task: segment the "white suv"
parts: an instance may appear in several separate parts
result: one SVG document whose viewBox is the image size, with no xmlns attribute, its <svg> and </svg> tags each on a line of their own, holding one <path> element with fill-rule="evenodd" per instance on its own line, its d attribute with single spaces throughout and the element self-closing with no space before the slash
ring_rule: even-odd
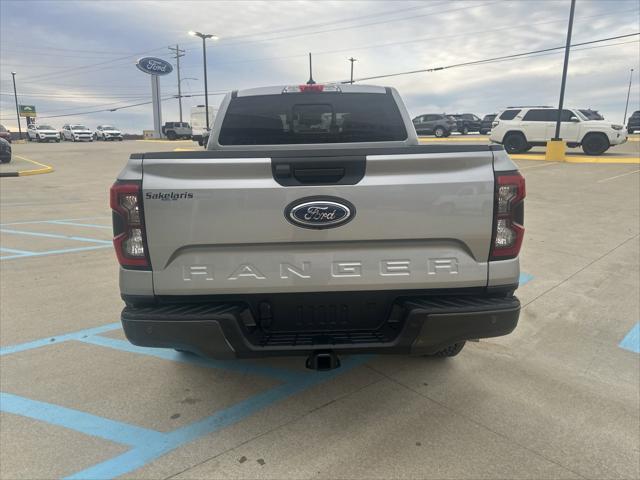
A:
<svg viewBox="0 0 640 480">
<path fill-rule="evenodd" d="M 47 142 L 52 141 L 59 142 L 60 138 L 57 130 L 50 126 L 46 125 L 40 125 L 30 124 L 27 129 L 27 141 Z"/>
<path fill-rule="evenodd" d="M 499 113 L 493 123 L 490 138 L 492 142 L 503 144 L 507 152 L 512 154 L 523 153 L 535 146 L 543 146 L 555 136 L 555 129 L 558 109 L 551 107 L 509 107 Z M 580 146 L 587 155 L 599 155 L 608 150 L 610 146 L 622 144 L 627 141 L 627 133 L 622 125 L 613 124 L 604 120 L 590 120 L 577 109 L 563 109 L 561 120 L 560 136 L 566 143 L 568 147 L 574 148 Z"/>
<path fill-rule="evenodd" d="M 94 133 L 87 127 L 82 125 L 72 124 L 66 124 L 60 132 L 60 136 L 62 140 L 79 141 L 88 141 L 92 142 Z"/>
<path fill-rule="evenodd" d="M 99 125 L 96 129 L 94 136 L 96 140 L 102 140 L 106 141 L 111 140 L 116 141 L 114 140 L 122 141 L 123 137 L 121 131 L 112 126 L 106 125 Z"/>
</svg>

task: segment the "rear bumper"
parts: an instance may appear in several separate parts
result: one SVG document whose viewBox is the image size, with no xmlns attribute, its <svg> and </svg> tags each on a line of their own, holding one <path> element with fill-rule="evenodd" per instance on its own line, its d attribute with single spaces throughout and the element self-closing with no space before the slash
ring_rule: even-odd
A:
<svg viewBox="0 0 640 480">
<path fill-rule="evenodd" d="M 366 353 L 431 354 L 460 341 L 506 335 L 516 328 L 521 305 L 515 296 L 484 296 L 424 296 L 406 297 L 393 303 L 386 320 L 372 329 L 365 329 L 274 331 L 261 328 L 247 303 L 235 303 L 175 304 L 145 307 L 128 307 L 123 310 L 121 318 L 125 333 L 130 342 L 138 346 L 170 348 L 191 351 L 204 356 L 222 359 L 291 355 L 307 355 L 316 350 L 333 350 L 339 353 Z"/>
</svg>

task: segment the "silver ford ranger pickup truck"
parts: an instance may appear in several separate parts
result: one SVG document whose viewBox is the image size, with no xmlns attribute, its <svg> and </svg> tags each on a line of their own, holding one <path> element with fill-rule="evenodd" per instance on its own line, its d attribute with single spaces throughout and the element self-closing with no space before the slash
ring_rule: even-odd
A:
<svg viewBox="0 0 640 480">
<path fill-rule="evenodd" d="M 120 290 L 126 306 L 120 316 L 127 338 L 137 346 L 172 348 L 219 359 L 293 355 L 306 355 L 308 368 L 323 370 L 339 366 L 339 354 L 376 353 L 452 356 L 460 351 L 466 341 L 509 334 L 517 324 L 521 304 L 514 295 L 519 279 L 519 253 L 523 238 L 525 182 L 501 145 L 419 145 L 414 126 L 396 89 L 376 86 L 307 84 L 242 90 L 229 93 L 222 102 L 206 150 L 133 154 L 110 191 L 115 248 L 120 267 Z"/>
</svg>

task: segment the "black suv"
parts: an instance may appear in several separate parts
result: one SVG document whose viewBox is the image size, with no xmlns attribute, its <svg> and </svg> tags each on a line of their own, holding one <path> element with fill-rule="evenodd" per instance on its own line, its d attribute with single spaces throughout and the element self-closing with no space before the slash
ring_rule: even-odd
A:
<svg viewBox="0 0 640 480">
<path fill-rule="evenodd" d="M 636 131 L 640 131 L 640 110 L 636 111 L 629 117 L 627 125 L 627 130 L 630 135 Z"/>
<path fill-rule="evenodd" d="M 453 114 L 452 116 L 456 119 L 457 123 L 457 130 L 462 134 L 467 134 L 470 132 L 479 132 L 481 127 L 481 119 L 475 115 L 468 113 L 462 114 Z"/>
<path fill-rule="evenodd" d="M 492 124 L 497 115 L 498 114 L 488 114 L 483 117 L 483 118 L 480 125 L 479 133 L 483 135 L 484 135 L 488 134 L 491 130 L 492 128 Z"/>
<path fill-rule="evenodd" d="M 412 120 L 418 135 L 432 134 L 438 137 L 448 137 L 457 127 L 457 123 L 455 119 L 449 115 L 443 114 L 425 114 L 416 117 Z"/>
</svg>

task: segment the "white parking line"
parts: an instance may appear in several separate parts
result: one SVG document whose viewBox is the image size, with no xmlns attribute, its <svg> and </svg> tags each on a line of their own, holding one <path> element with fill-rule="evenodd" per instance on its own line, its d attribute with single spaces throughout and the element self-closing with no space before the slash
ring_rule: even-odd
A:
<svg viewBox="0 0 640 480">
<path fill-rule="evenodd" d="M 601 183 L 605 182 L 622 177 L 640 172 L 640 169 L 618 175 L 611 177 L 606 178 L 601 180 L 598 180 L 597 183 Z"/>
</svg>

